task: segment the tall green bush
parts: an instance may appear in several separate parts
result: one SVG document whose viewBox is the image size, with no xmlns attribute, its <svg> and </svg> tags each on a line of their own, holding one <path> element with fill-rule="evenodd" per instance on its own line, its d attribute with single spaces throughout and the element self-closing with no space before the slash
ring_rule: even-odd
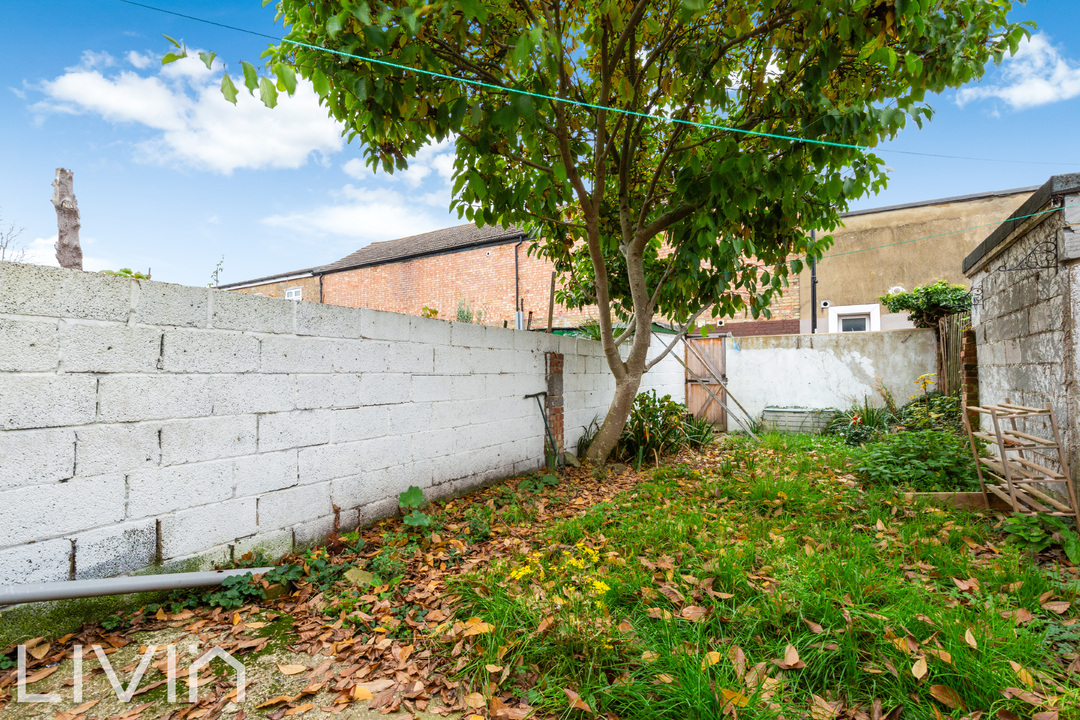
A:
<svg viewBox="0 0 1080 720">
<path fill-rule="evenodd" d="M 950 284 L 945 281 L 940 281 L 928 286 L 915 287 L 913 290 L 887 294 L 879 297 L 880 301 L 885 304 L 890 312 L 895 313 L 909 311 L 908 319 L 921 328 L 937 328 L 939 319 L 947 315 L 968 311 L 971 307 L 971 292 L 962 285 Z"/>
</svg>

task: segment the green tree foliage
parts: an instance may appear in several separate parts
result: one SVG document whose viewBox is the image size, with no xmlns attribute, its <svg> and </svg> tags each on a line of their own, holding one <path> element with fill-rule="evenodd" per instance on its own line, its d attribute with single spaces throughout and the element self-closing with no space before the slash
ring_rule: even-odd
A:
<svg viewBox="0 0 1080 720">
<path fill-rule="evenodd" d="M 535 251 L 553 260 L 564 280 L 560 300 L 571 306 L 597 304 L 605 355 L 616 382 L 615 400 L 589 452 L 592 459 L 605 459 L 621 432 L 647 364 L 651 322 L 657 313 L 685 327 L 701 315 L 767 314 L 770 299 L 801 266 L 791 256 L 820 256 L 832 237 L 810 238 L 809 231 L 835 228 L 849 201 L 884 187 L 882 160 L 865 149 L 895 135 L 910 119 L 920 124 L 933 113 L 923 97 L 980 77 L 987 62 L 1014 50 L 1029 30 L 1006 20 L 1013 0 L 574 0 L 278 0 L 278 14 L 288 34 L 265 54 L 274 82 L 244 63 L 242 85 L 273 106 L 279 91 L 292 92 L 298 74 L 310 80 L 329 112 L 361 143 L 371 168 L 398 171 L 428 141 L 456 138 L 452 208 L 476 224 L 515 223 L 536 231 Z M 235 100 L 236 85 L 228 79 L 222 91 Z M 628 322 L 628 331 L 613 330 L 611 318 Z"/>
<path fill-rule="evenodd" d="M 887 294 L 878 298 L 892 313 L 905 311 L 909 312 L 908 319 L 921 328 L 937 328 L 939 319 L 947 315 L 968 311 L 971 307 L 971 293 L 962 285 L 950 284 L 945 281 L 940 281 L 931 285 L 913 288 L 913 290 Z"/>
</svg>

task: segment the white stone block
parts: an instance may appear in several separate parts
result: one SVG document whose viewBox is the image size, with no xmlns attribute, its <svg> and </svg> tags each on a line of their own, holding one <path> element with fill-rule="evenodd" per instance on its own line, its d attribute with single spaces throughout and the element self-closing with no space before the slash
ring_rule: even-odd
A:
<svg viewBox="0 0 1080 720">
<path fill-rule="evenodd" d="M 72 542 L 66 539 L 53 539 L 0 550 L 0 578 L 4 579 L 4 584 L 25 584 L 64 581 L 70 580 Z"/>
<path fill-rule="evenodd" d="M 209 462 L 148 469 L 133 472 L 128 477 L 127 519 L 136 519 L 164 514 L 183 509 L 210 504 L 229 499 L 233 496 L 233 485 L 232 462 L 228 460 L 218 460 Z"/>
<path fill-rule="evenodd" d="M 542 338 L 547 336 L 543 333 L 522 330 L 524 331 L 515 331 L 513 339 L 515 350 L 536 353 L 542 352 Z"/>
<path fill-rule="evenodd" d="M 338 342 L 321 338 L 288 336 L 262 337 L 260 367 L 262 373 L 328 373 L 333 371 L 333 352 Z"/>
<path fill-rule="evenodd" d="M 432 409 L 430 404 L 409 403 L 389 406 L 389 426 L 390 434 L 399 436 L 417 432 L 430 428 L 432 415 Z"/>
<path fill-rule="evenodd" d="M 302 336 L 353 338 L 362 338 L 362 313 L 361 309 L 313 302 L 301 302 L 296 304 L 296 334 Z"/>
<path fill-rule="evenodd" d="M 489 347 L 501 349 L 514 349 L 515 345 L 515 335 L 518 331 L 511 328 L 492 327 L 488 328 L 486 340 Z"/>
<path fill-rule="evenodd" d="M 403 374 L 386 374 L 379 376 L 368 376 L 365 379 L 364 391 L 365 405 L 378 405 L 406 403 L 411 400 L 411 377 Z"/>
<path fill-rule="evenodd" d="M 296 375 L 297 409 L 337 408 L 342 407 L 357 407 L 363 404 L 364 393 L 363 386 L 376 378 L 372 376 L 365 377 L 360 375 L 335 373 L 336 374 Z"/>
<path fill-rule="evenodd" d="M 257 415 L 239 415 L 189 419 L 166 422 L 160 426 L 161 465 L 173 465 L 247 455 L 256 453 Z"/>
<path fill-rule="evenodd" d="M 73 477 L 75 470 L 75 433 L 67 428 L 61 429 L 27 430 L 0 432 L 0 490 L 57 482 Z"/>
<path fill-rule="evenodd" d="M 330 495 L 330 482 L 299 486 L 262 495 L 258 500 L 258 525 L 259 532 L 293 526 L 303 522 L 332 514 Z"/>
<path fill-rule="evenodd" d="M 128 472 L 158 465 L 160 461 L 159 423 L 100 424 L 78 427 L 75 432 L 76 440 L 76 473 L 81 476 L 91 476 L 116 472 Z"/>
<path fill-rule="evenodd" d="M 451 344 L 459 347 L 476 348 L 483 348 L 490 347 L 488 340 L 488 328 L 483 325 L 469 323 L 455 322 L 451 323 Z"/>
<path fill-rule="evenodd" d="M 23 372 L 56 371 L 58 364 L 58 320 L 40 320 L 6 319 L 0 318 L 0 336 L 3 340 L 0 344 L 0 372 Z"/>
<path fill-rule="evenodd" d="M 132 280 L 73 270 L 36 265 L 5 262 L 0 264 L 0 314 L 58 317 L 127 322 L 131 311 Z"/>
<path fill-rule="evenodd" d="M 409 341 L 411 336 L 411 316 L 407 315 L 367 309 L 361 309 L 362 316 L 361 323 L 363 337 L 376 340 Z"/>
<path fill-rule="evenodd" d="M 212 406 L 209 378 L 203 376 L 158 374 L 154 375 L 118 375 L 101 377 L 98 390 L 98 421 L 103 422 L 124 422 L 205 416 L 211 414 Z"/>
<path fill-rule="evenodd" d="M 249 553 L 253 555 L 261 552 L 268 560 L 275 560 L 291 552 L 294 546 L 294 539 L 291 529 L 282 529 L 258 534 L 235 541 L 233 555 L 234 559 L 241 559 Z"/>
<path fill-rule="evenodd" d="M 401 438 L 402 444 L 412 449 L 411 460 L 450 458 L 453 454 L 455 442 L 453 432 L 425 430 L 411 434 Z"/>
<path fill-rule="evenodd" d="M 336 409 L 330 412 L 330 425 L 332 429 L 331 440 L 335 443 L 344 443 L 386 435 L 389 431 L 389 406 L 368 406 L 360 408 Z"/>
<path fill-rule="evenodd" d="M 74 538 L 75 558 L 75 580 L 103 578 L 120 576 L 152 565 L 157 560 L 157 537 L 156 522 L 152 519 L 110 526 L 81 533 Z"/>
<path fill-rule="evenodd" d="M 388 497 L 369 503 L 358 509 L 359 521 L 361 525 L 369 525 L 379 520 L 396 515 L 399 511 L 398 501 L 396 497 L 392 498 Z"/>
<path fill-rule="evenodd" d="M 359 373 L 382 373 L 387 372 L 390 343 L 370 340 L 341 340 L 332 342 L 331 347 L 332 372 Z"/>
<path fill-rule="evenodd" d="M 283 489 L 297 485 L 299 481 L 298 466 L 298 450 L 290 449 L 284 451 L 245 456 L 233 459 L 233 471 L 234 497 L 252 496 Z"/>
<path fill-rule="evenodd" d="M 367 456 L 367 450 L 362 442 L 347 442 L 299 449 L 299 484 L 313 484 L 357 474 Z"/>
<path fill-rule="evenodd" d="M 330 442 L 333 434 L 331 410 L 299 410 L 290 412 L 263 414 L 259 416 L 258 427 L 258 451 L 262 452 L 324 444 Z"/>
<path fill-rule="evenodd" d="M 354 471 L 366 471 L 380 469 L 400 464 L 411 456 L 411 449 L 405 446 L 400 437 L 386 436 L 364 440 L 356 443 L 358 452 L 357 461 L 357 466 Z"/>
<path fill-rule="evenodd" d="M 245 333 L 195 329 L 170 329 L 164 333 L 162 369 L 167 372 L 188 373 L 248 373 L 259 369 L 259 341 L 256 336 Z"/>
<path fill-rule="evenodd" d="M 298 548 L 324 544 L 333 532 L 336 517 L 333 514 L 305 521 L 296 525 L 292 529 L 295 540 L 295 544 Z M 346 526 L 341 529 L 347 532 Z M 355 527 L 353 522 L 348 523 Z"/>
<path fill-rule="evenodd" d="M 333 504 L 343 509 L 353 509 L 358 508 L 385 497 L 386 493 L 382 492 L 371 484 L 375 474 L 357 473 L 352 475 L 336 479 L 331 482 L 331 497 Z"/>
<path fill-rule="evenodd" d="M 60 536 L 90 528 L 118 522 L 124 517 L 124 476 L 117 475 L 89 478 L 78 478 L 65 482 L 21 488 L 0 492 L 0 547 L 16 545 Z"/>
<path fill-rule="evenodd" d="M 210 288 L 194 287 L 143 280 L 138 280 L 136 284 L 133 318 L 134 322 L 147 325 L 194 327 L 207 327 L 209 319 L 208 311 Z"/>
<path fill-rule="evenodd" d="M 483 377 L 479 375 L 458 375 L 450 378 L 450 384 L 452 395 L 452 399 L 456 401 L 464 401 L 483 397 L 485 390 L 485 381 Z"/>
<path fill-rule="evenodd" d="M 292 301 L 244 293 L 215 290 L 210 292 L 211 324 L 213 328 L 254 332 L 285 334 L 294 332 L 294 316 L 296 303 Z"/>
<path fill-rule="evenodd" d="M 65 320 L 60 321 L 59 335 L 60 369 L 65 372 L 122 373 L 134 373 L 155 372 L 159 366 L 162 333 L 158 328 Z"/>
<path fill-rule="evenodd" d="M 434 345 L 448 345 L 451 340 L 451 324 L 448 320 L 410 316 L 410 333 L 409 337 L 412 341 Z"/>
<path fill-rule="evenodd" d="M 296 408 L 296 382 L 294 377 L 289 375 L 246 374 L 213 376 L 210 380 L 213 414 L 224 415 L 289 411 Z"/>
<path fill-rule="evenodd" d="M 390 343 L 388 362 L 388 371 L 395 373 L 433 373 L 435 368 L 434 359 L 434 347 L 428 344 L 408 342 Z"/>
<path fill-rule="evenodd" d="M 473 351 L 468 347 L 434 346 L 434 367 L 439 374 L 457 375 L 471 372 L 473 364 Z"/>
<path fill-rule="evenodd" d="M 169 514 L 161 518 L 161 556 L 163 560 L 189 555 L 248 536 L 252 536 L 257 532 L 256 515 L 256 498 L 250 497 L 211 504 Z"/>
<path fill-rule="evenodd" d="M 0 375 L 0 429 L 9 430 L 86 424 L 94 421 L 97 404 L 96 394 L 98 383 L 96 378 L 88 376 L 60 374 L 21 374 L 8 373 Z"/>
<path fill-rule="evenodd" d="M 444 375 L 417 375 L 412 377 L 412 398 L 414 403 L 423 403 L 447 401 L 453 398 L 453 391 L 451 377 Z"/>
</svg>

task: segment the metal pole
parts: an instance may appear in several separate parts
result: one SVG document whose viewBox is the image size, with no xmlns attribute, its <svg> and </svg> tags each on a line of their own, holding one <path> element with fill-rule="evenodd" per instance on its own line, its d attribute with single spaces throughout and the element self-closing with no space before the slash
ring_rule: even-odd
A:
<svg viewBox="0 0 1080 720">
<path fill-rule="evenodd" d="M 816 257 L 810 256 L 811 278 L 811 333 L 816 335 L 818 322 L 817 289 Z M 815 241 L 815 231 L 811 230 L 811 240 Z"/>
<path fill-rule="evenodd" d="M 273 567 L 256 568 L 124 577 L 0 586 L 0 605 L 9 605 L 23 603 L 61 600 L 143 592 L 182 589 L 220 585 L 226 577 L 249 574 L 264 574 L 274 569 Z"/>
<path fill-rule="evenodd" d="M 551 451 L 551 467 L 553 471 L 557 464 L 558 451 L 551 432 L 547 416 L 539 397 L 548 395 L 545 390 L 540 392 L 531 394 L 524 396 L 525 399 L 536 398 L 537 403 L 540 410 Z"/>
</svg>

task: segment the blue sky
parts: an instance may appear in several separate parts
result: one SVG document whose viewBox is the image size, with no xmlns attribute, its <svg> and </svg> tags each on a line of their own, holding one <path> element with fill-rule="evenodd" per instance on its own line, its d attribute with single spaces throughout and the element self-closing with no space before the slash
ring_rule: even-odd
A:
<svg viewBox="0 0 1080 720">
<path fill-rule="evenodd" d="M 80 208 L 86 269 L 151 268 L 155 280 L 204 285 L 223 255 L 222 283 L 332 262 L 366 244 L 461 223 L 448 209 L 451 147 L 430 147 L 404 175 L 373 174 L 363 164 L 360 146 L 347 144 L 306 87 L 271 112 L 241 91 L 239 107 L 228 105 L 217 91 L 221 68 L 209 72 L 194 58 L 162 67 L 157 59 L 170 48 L 161 33 L 184 40 L 191 49 L 213 49 L 233 69 L 241 59 L 256 60 L 267 41 L 110 0 L 40 0 L 10 4 L 0 31 L 0 54 L 4 75 L 0 98 L 0 213 L 5 225 L 21 226 L 27 261 L 54 263 L 55 213 L 49 201 L 55 167 L 72 168 Z M 924 130 L 911 127 L 880 150 L 893 178 L 887 191 L 854 206 L 864 208 L 1043 183 L 1052 174 L 1080 171 L 1080 9 L 1074 0 L 1033 0 L 1015 9 L 1014 18 L 1035 20 L 1040 27 L 1019 55 L 990 70 L 981 84 L 931 99 L 937 115 Z M 275 34 L 273 7 L 262 8 L 258 0 L 224 2 L 161 0 L 152 4 L 218 22 Z M 994 158 L 994 162 L 945 159 L 898 154 L 888 150 Z"/>
</svg>

